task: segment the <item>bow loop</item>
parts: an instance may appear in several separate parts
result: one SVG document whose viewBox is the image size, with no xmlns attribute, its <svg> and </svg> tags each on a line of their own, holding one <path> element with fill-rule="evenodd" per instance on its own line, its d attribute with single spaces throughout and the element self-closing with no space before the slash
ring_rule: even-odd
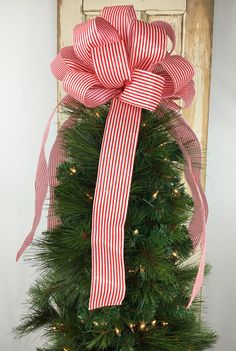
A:
<svg viewBox="0 0 236 351">
<path fill-rule="evenodd" d="M 59 80 L 63 80 L 67 73 L 68 73 L 74 70 L 75 71 L 88 71 L 85 65 L 81 62 L 80 62 L 75 54 L 74 50 L 72 46 L 70 46 L 62 48 L 56 57 L 52 62 L 51 65 L 51 69 L 54 76 Z"/>
<path fill-rule="evenodd" d="M 137 68 L 138 69 L 146 70 L 153 64 L 155 64 L 163 60 L 166 54 L 166 50 L 167 40 L 166 33 L 162 27 L 153 25 L 152 23 L 148 23 L 140 21 L 133 21 L 131 24 L 129 39 L 128 48 L 128 52 L 130 59 L 130 65 L 133 69 Z"/>
<path fill-rule="evenodd" d="M 164 29 L 172 44 L 171 50 L 167 53 L 170 55 L 174 50 L 176 45 L 176 38 L 175 33 L 173 28 L 169 23 L 162 21 L 154 21 L 150 23 L 157 26 L 158 26 Z"/>
<path fill-rule="evenodd" d="M 194 72 L 192 65 L 186 60 L 182 57 L 177 55 L 167 55 L 164 60 L 157 64 L 152 65 L 149 69 L 153 72 L 164 78 L 165 81 L 162 96 L 162 102 L 166 104 L 170 109 L 178 110 L 181 107 L 173 101 L 177 100 L 182 99 L 184 103 L 183 108 L 187 108 L 192 102 L 195 93 L 194 86 L 192 79 Z"/>
<path fill-rule="evenodd" d="M 120 93 L 120 89 L 107 89 L 101 86 L 99 81 L 96 75 L 90 73 L 82 72 L 69 72 L 65 77 L 63 84 L 64 89 L 69 95 L 83 104 L 88 107 L 92 108 L 100 105 L 105 103 Z"/>
<path fill-rule="evenodd" d="M 163 98 L 167 98 L 175 95 L 179 91 L 185 87 L 191 80 L 194 74 L 193 66 L 186 60 L 182 57 L 177 55 L 173 55 L 171 56 L 166 56 L 164 60 L 156 65 L 152 72 L 158 73 L 158 74 L 165 78 L 165 86 L 163 90 Z"/>
<path fill-rule="evenodd" d="M 92 58 L 91 51 L 92 49 L 105 44 L 119 41 L 120 39 L 118 34 L 114 27 L 107 21 L 101 17 L 97 17 L 92 19 L 85 23 L 80 24 L 74 27 L 73 34 L 73 45 L 75 53 L 79 60 L 81 60 L 87 67 L 92 68 Z"/>
<path fill-rule="evenodd" d="M 137 19 L 135 11 L 133 6 L 131 5 L 127 5 L 129 6 L 121 6 L 105 7 L 102 11 L 101 16 L 109 22 L 117 31 L 120 37 L 124 42 L 126 46 L 127 46 L 130 34 L 129 33 L 130 26 L 132 22 L 133 21 Z"/>
<path fill-rule="evenodd" d="M 192 103 L 195 93 L 194 83 L 192 80 L 187 84 L 172 97 L 169 99 L 170 101 L 177 100 L 181 99 L 182 100 L 184 104 L 182 108 L 188 108 Z M 173 109 L 177 109 L 181 107 L 178 105 L 176 105 L 178 106 Z"/>
<path fill-rule="evenodd" d="M 118 88 L 123 86 L 125 81 L 131 81 L 131 75 L 125 46 L 123 41 L 116 41 L 118 42 L 109 43 L 105 45 L 96 47 L 92 49 L 92 59 L 95 72 L 100 82 L 104 87 L 109 88 Z"/>
</svg>

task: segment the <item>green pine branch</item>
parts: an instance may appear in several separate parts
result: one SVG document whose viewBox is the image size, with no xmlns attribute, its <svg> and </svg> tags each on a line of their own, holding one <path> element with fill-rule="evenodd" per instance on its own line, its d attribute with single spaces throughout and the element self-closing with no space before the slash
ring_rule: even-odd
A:
<svg viewBox="0 0 236 351">
<path fill-rule="evenodd" d="M 28 313 L 23 317 L 21 325 L 15 329 L 15 334 L 19 337 L 39 331 L 45 336 L 46 346 L 37 351 L 76 351 L 80 350 L 131 351 L 197 351 L 210 349 L 215 345 L 216 335 L 203 321 L 199 321 L 198 311 L 201 301 L 197 298 L 190 309 L 186 309 L 197 270 L 197 266 L 187 266 L 182 264 L 193 254 L 192 244 L 188 234 L 187 226 L 193 210 L 193 202 L 185 188 L 182 176 L 184 160 L 176 142 L 171 136 L 169 130 L 170 119 L 179 117 L 172 112 L 162 109 L 156 111 L 163 117 L 159 120 L 153 112 L 143 111 L 138 145 L 136 155 L 125 230 L 124 254 L 125 258 L 127 292 L 122 305 L 103 308 L 92 311 L 88 310 L 91 276 L 91 224 L 93 200 L 99 156 L 105 123 L 109 105 L 105 105 L 96 109 L 89 109 L 82 107 L 65 106 L 62 112 L 66 115 L 74 117 L 76 121 L 73 127 L 63 132 L 63 142 L 67 157 L 66 161 L 59 167 L 57 175 L 60 184 L 55 188 L 55 210 L 61 221 L 60 225 L 50 232 L 43 233 L 25 256 L 40 272 L 39 277 L 28 292 Z"/>
</svg>

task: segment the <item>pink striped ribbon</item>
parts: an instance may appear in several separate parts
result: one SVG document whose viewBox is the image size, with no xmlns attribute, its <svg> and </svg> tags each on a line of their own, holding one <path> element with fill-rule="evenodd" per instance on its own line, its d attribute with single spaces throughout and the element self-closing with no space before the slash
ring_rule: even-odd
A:
<svg viewBox="0 0 236 351">
<path fill-rule="evenodd" d="M 104 7 L 101 16 L 74 27 L 73 46 L 62 48 L 50 67 L 56 78 L 63 81 L 64 90 L 76 101 L 92 108 L 112 100 L 111 106 L 106 122 L 100 155 L 95 193 L 93 204 L 91 241 L 92 249 L 92 274 L 89 306 L 90 310 L 102 307 L 122 304 L 125 295 L 124 238 L 124 226 L 126 218 L 135 155 L 139 131 L 142 108 L 154 111 L 160 103 L 174 110 L 179 110 L 176 100 L 182 99 L 186 108 L 191 104 L 194 94 L 194 85 L 192 79 L 194 72 L 192 65 L 181 56 L 171 54 L 175 47 L 175 34 L 173 29 L 167 22 L 159 21 L 148 23 L 137 20 L 133 6 Z M 170 131 L 177 142 L 186 160 L 185 175 L 191 190 L 194 203 L 194 212 L 189 225 L 189 233 L 195 250 L 201 244 L 202 253 L 199 268 L 188 306 L 189 307 L 202 286 L 204 274 L 206 247 L 205 229 L 208 212 L 206 199 L 200 183 L 201 149 L 198 139 L 186 121 L 180 116 L 171 122 Z M 48 166 L 45 158 L 44 149 L 52 116 L 51 116 L 44 135 L 36 176 L 36 194 L 35 215 L 32 230 L 25 240 L 17 255 L 17 260 L 31 242 L 40 219 L 43 204 L 50 182 L 51 194 L 50 215 L 49 229 L 58 224 L 57 219 L 53 214 L 53 186 L 57 185 L 55 176 L 57 165 L 62 161 L 64 156 L 58 136 L 51 152 Z M 167 52 L 167 38 L 173 43 L 171 52 Z"/>
</svg>

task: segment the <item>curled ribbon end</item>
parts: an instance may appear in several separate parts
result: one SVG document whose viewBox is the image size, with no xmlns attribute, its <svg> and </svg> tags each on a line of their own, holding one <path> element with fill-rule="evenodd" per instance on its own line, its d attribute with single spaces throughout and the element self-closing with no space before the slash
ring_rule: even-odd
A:
<svg viewBox="0 0 236 351">
<path fill-rule="evenodd" d="M 122 305 L 123 299 L 122 300 L 115 303 L 114 302 L 106 303 L 107 302 L 103 303 L 99 303 L 99 302 L 96 304 L 92 303 L 94 304 L 90 303 L 88 309 L 90 311 L 91 311 L 101 308 L 112 306 L 118 306 Z"/>
<path fill-rule="evenodd" d="M 21 247 L 18 251 L 16 257 L 16 262 L 18 261 L 24 252 L 31 243 L 33 239 L 34 234 L 35 233 L 31 231 L 29 235 L 26 238 L 23 243 Z"/>
<path fill-rule="evenodd" d="M 192 304 L 193 300 L 192 297 L 186 307 L 186 309 L 190 309 L 190 308 Z"/>
<path fill-rule="evenodd" d="M 17 253 L 16 258 L 16 262 L 18 262 L 23 252 L 23 247 L 21 247 L 19 251 Z"/>
<path fill-rule="evenodd" d="M 22 246 L 17 253 L 16 258 L 16 262 L 18 262 L 23 253 L 29 245 L 30 244 L 25 243 L 24 242 Z"/>
</svg>

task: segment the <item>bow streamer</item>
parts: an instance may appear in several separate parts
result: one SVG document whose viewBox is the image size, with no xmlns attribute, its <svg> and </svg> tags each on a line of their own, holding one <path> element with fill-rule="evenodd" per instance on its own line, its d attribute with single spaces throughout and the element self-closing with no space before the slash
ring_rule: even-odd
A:
<svg viewBox="0 0 236 351">
<path fill-rule="evenodd" d="M 182 99 L 185 108 L 190 105 L 194 96 L 194 85 L 192 79 L 194 72 L 192 65 L 181 56 L 171 54 L 175 46 L 175 34 L 172 27 L 167 22 L 159 21 L 148 23 L 137 20 L 133 6 L 104 7 L 101 16 L 76 26 L 73 33 L 73 46 L 63 47 L 50 66 L 56 79 L 63 81 L 63 86 L 68 96 L 91 108 L 101 105 L 111 100 L 111 105 L 106 122 L 101 149 L 93 204 L 91 241 L 92 249 L 92 272 L 89 308 L 91 310 L 102 307 L 122 304 L 125 295 L 124 238 L 124 227 L 126 218 L 134 161 L 139 131 L 142 109 L 154 111 L 160 103 L 175 111 L 181 108 L 175 101 Z M 177 142 L 185 159 L 185 176 L 191 190 L 194 203 L 194 212 L 189 225 L 189 233 L 195 250 L 200 243 L 202 252 L 199 268 L 188 306 L 189 307 L 202 286 L 204 274 L 206 248 L 205 229 L 208 212 L 206 199 L 200 183 L 201 148 L 198 139 L 186 121 L 181 116 L 171 121 L 170 132 Z M 35 215 L 32 230 L 25 240 L 17 255 L 17 260 L 31 242 L 40 219 L 43 204 L 49 183 L 51 188 L 51 200 L 50 211 L 52 211 L 53 195 L 52 187 L 56 185 L 56 168 L 63 158 L 59 137 L 56 140 L 51 152 L 48 166 L 45 158 L 44 149 L 52 116 L 50 116 L 41 148 L 36 177 L 36 192 Z M 48 226 L 52 229 L 57 223 L 57 219 L 51 215 L 52 219 Z M 172 50 L 167 52 L 167 43 L 168 37 L 172 43 Z"/>
</svg>

